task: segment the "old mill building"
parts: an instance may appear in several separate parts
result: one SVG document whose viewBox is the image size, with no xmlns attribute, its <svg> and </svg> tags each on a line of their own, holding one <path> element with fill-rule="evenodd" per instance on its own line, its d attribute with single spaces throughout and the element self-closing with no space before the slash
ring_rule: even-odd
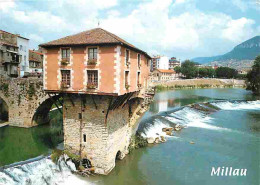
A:
<svg viewBox="0 0 260 185">
<path fill-rule="evenodd" d="M 122 159 L 128 152 L 128 148 L 133 128 L 138 118 L 143 114 L 147 107 L 144 105 L 149 79 L 149 69 L 151 57 L 145 52 L 115 35 L 101 28 L 97 28 L 69 36 L 40 45 L 44 50 L 44 89 L 47 93 L 62 94 L 64 101 L 63 105 L 64 143 L 65 149 L 81 157 L 90 161 L 96 173 L 105 174 L 109 173 L 115 165 L 115 159 L 118 158 Z"/>
</svg>

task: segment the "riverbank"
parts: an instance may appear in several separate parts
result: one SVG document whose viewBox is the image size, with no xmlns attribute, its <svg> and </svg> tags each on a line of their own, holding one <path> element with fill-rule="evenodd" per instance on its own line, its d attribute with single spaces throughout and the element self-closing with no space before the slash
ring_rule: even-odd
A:
<svg viewBox="0 0 260 185">
<path fill-rule="evenodd" d="M 158 89 L 173 89 L 192 88 L 221 88 L 236 87 L 240 87 L 244 88 L 245 86 L 245 80 L 229 79 L 217 79 L 213 78 L 215 79 L 182 79 L 166 82 L 155 82 L 151 83 L 151 86 L 155 87 Z"/>
<path fill-rule="evenodd" d="M 6 126 L 10 125 L 9 124 L 8 122 L 0 122 L 0 128 Z"/>
</svg>

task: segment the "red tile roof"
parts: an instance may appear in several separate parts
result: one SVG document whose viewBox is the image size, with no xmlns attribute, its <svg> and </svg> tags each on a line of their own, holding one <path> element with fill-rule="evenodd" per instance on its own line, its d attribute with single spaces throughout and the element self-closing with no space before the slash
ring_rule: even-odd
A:
<svg viewBox="0 0 260 185">
<path fill-rule="evenodd" d="M 31 52 L 35 53 L 39 55 L 43 55 L 44 54 L 33 50 L 29 50 L 29 52 Z"/>
<path fill-rule="evenodd" d="M 18 46 L 9 42 L 5 41 L 1 41 L 0 39 L 0 45 L 5 45 L 14 47 L 18 48 Z"/>
<path fill-rule="evenodd" d="M 173 70 L 160 69 L 156 69 L 160 72 L 163 73 L 175 73 L 175 71 Z"/>
<path fill-rule="evenodd" d="M 150 59 L 151 58 L 147 53 L 137 48 L 133 45 L 124 40 L 117 36 L 101 28 L 97 28 L 89 30 L 73 35 L 69 36 L 45 43 L 40 45 L 42 47 L 46 47 L 44 48 L 55 46 L 59 46 L 78 45 L 95 45 L 114 44 L 118 44 L 123 45 L 127 47 L 129 47 L 142 53 L 147 55 Z"/>
<path fill-rule="evenodd" d="M 0 32 L 2 32 L 12 35 L 25 39 L 28 40 L 30 39 L 23 37 L 19 34 L 15 34 L 2 30 L 0 30 Z"/>
</svg>

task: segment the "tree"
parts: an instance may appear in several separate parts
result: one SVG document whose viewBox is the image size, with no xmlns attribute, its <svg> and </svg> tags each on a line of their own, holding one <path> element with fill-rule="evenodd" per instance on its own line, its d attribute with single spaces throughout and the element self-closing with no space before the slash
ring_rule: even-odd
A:
<svg viewBox="0 0 260 185">
<path fill-rule="evenodd" d="M 253 65 L 251 70 L 248 72 L 247 77 L 247 88 L 248 90 L 252 90 L 254 94 L 256 94 L 260 95 L 260 55 L 258 56 L 257 56 L 254 62 L 254 65 Z"/>
<path fill-rule="evenodd" d="M 236 77 L 238 74 L 237 70 L 233 69 L 234 68 L 224 67 L 220 67 L 216 69 L 216 76 L 219 78 L 236 78 Z"/>
<path fill-rule="evenodd" d="M 215 69 L 211 68 L 206 69 L 208 70 L 208 77 L 211 78 L 215 77 L 216 75 Z"/>
<path fill-rule="evenodd" d="M 199 67 L 198 72 L 199 77 L 207 77 L 208 75 L 208 70 L 205 68 L 200 68 Z"/>
<path fill-rule="evenodd" d="M 187 60 L 186 61 L 182 63 L 181 72 L 186 78 L 193 78 L 197 76 L 198 68 L 196 67 L 194 62 Z"/>
<path fill-rule="evenodd" d="M 180 66 L 176 66 L 174 69 L 174 70 L 177 74 L 181 73 L 181 67 Z"/>
</svg>

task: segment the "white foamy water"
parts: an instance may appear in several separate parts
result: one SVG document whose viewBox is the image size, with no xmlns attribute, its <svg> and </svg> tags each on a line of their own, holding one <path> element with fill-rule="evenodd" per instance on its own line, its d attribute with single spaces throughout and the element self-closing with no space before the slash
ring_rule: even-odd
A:
<svg viewBox="0 0 260 185">
<path fill-rule="evenodd" d="M 212 119 L 211 117 L 203 113 L 191 108 L 187 107 L 184 108 L 171 114 L 169 114 L 173 117 L 166 116 L 165 118 L 170 121 L 174 123 L 183 125 L 189 127 L 196 127 L 208 129 L 219 130 L 228 130 L 230 129 L 215 126 L 210 124 L 213 124 Z"/>
<path fill-rule="evenodd" d="M 162 131 L 163 128 L 170 127 L 170 125 L 166 123 L 164 123 L 158 119 L 155 119 L 154 122 L 155 123 L 148 126 L 150 127 L 146 128 L 145 128 L 143 133 L 141 133 L 142 137 L 147 138 L 151 137 L 155 138 L 160 136 L 169 137 L 171 136 L 166 135 L 166 133 Z"/>
<path fill-rule="evenodd" d="M 72 173 L 70 168 L 73 168 L 73 162 L 66 164 L 64 160 L 59 160 L 58 164 L 53 163 L 50 159 L 45 158 L 38 161 L 33 162 L 13 167 L 6 169 L 2 172 L 0 170 L 0 185 L 41 185 L 45 184 L 58 185 L 70 185 L 74 184 L 77 185 L 81 185 L 92 184 L 82 179 Z"/>
<path fill-rule="evenodd" d="M 223 110 L 241 110 L 245 109 L 243 110 L 254 109 L 260 109 L 260 100 L 258 100 L 256 101 L 239 102 L 227 102 L 229 101 L 224 102 L 220 102 L 210 103 L 213 105 Z"/>
</svg>

